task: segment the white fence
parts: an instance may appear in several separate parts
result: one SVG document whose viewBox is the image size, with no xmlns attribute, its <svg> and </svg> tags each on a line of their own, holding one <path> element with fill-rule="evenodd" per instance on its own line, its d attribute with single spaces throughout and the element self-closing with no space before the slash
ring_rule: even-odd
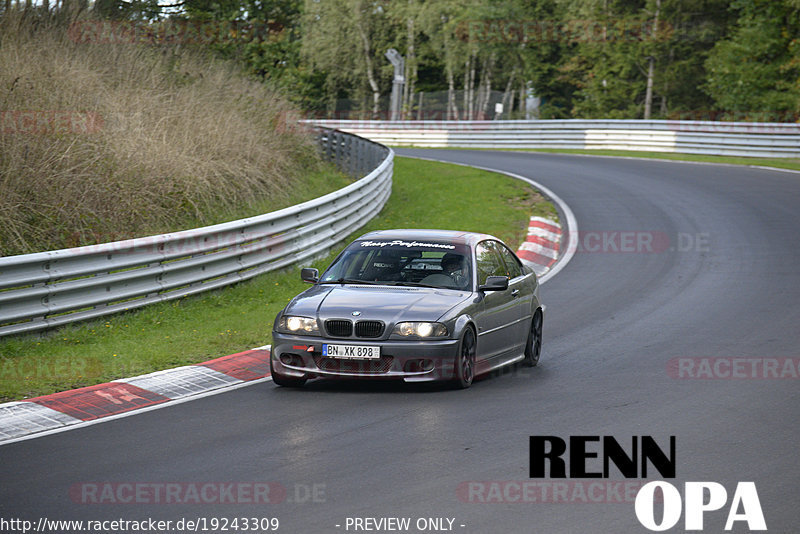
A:
<svg viewBox="0 0 800 534">
<path fill-rule="evenodd" d="M 319 255 L 363 225 L 381 210 L 391 193 L 394 153 L 390 149 L 365 139 L 335 131 L 321 130 L 319 139 L 323 152 L 342 169 L 356 176 L 367 175 L 349 186 L 314 200 L 264 215 L 192 230 L 97 245 L 0 258 L 0 336 L 33 331 L 143 306 L 153 302 L 169 300 L 227 285 Z"/>
<path fill-rule="evenodd" d="M 610 149 L 732 156 L 773 157 L 800 157 L 800 124 L 696 121 L 590 120 L 465 121 L 394 121 L 314 120 L 313 124 L 347 131 L 386 145 L 437 148 L 537 149 L 542 148 L 573 149 Z"/>
</svg>

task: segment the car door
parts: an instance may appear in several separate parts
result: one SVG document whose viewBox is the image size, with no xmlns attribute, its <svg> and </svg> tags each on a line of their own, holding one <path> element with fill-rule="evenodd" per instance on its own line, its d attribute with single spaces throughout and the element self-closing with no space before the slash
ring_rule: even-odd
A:
<svg viewBox="0 0 800 534">
<path fill-rule="evenodd" d="M 517 310 L 517 323 L 513 331 L 513 349 L 516 354 L 521 354 L 527 341 L 531 317 L 532 304 L 534 293 L 533 287 L 526 278 L 531 275 L 525 275 L 521 262 L 503 243 L 495 242 L 495 246 L 504 262 L 509 279 L 509 288 Z"/>
<path fill-rule="evenodd" d="M 488 291 L 482 292 L 482 299 L 477 314 L 476 321 L 478 329 L 478 350 L 479 366 L 484 368 L 492 366 L 501 361 L 514 350 L 520 313 L 517 300 L 512 294 L 513 290 L 510 286 L 506 291 Z M 508 276 L 507 269 L 495 242 L 491 240 L 486 240 L 478 244 L 475 249 L 476 255 L 477 278 L 479 286 L 484 284 L 489 276 Z"/>
</svg>

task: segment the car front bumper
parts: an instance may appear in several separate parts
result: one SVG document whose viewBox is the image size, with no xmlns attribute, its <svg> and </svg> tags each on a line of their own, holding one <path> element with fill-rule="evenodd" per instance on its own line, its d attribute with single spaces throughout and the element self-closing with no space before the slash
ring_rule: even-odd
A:
<svg viewBox="0 0 800 534">
<path fill-rule="evenodd" d="M 375 340 L 328 338 L 289 335 L 273 332 L 272 365 L 275 372 L 290 378 L 334 377 L 343 378 L 401 379 L 407 382 L 422 382 L 453 379 L 459 341 L 454 339 L 434 340 Z M 379 346 L 381 350 L 380 360 L 345 359 L 323 356 L 323 344 L 331 344 L 365 346 Z"/>
</svg>

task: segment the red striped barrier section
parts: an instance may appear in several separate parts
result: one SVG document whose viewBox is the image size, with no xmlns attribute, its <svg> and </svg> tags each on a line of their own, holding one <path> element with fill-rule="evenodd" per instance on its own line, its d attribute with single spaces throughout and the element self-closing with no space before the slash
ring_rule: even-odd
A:
<svg viewBox="0 0 800 534">
<path fill-rule="evenodd" d="M 528 266 L 534 270 L 538 276 L 544 275 L 552 266 L 558 258 L 562 233 L 560 224 L 554 220 L 535 216 L 530 219 L 527 238 L 520 246 L 517 252 L 518 257 Z"/>
</svg>

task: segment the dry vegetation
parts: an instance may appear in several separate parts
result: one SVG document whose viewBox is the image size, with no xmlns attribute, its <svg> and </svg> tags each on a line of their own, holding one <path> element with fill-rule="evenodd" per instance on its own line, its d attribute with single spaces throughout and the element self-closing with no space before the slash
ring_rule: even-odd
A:
<svg viewBox="0 0 800 534">
<path fill-rule="evenodd" d="M 301 188 L 305 177 L 323 169 L 308 132 L 285 127 L 286 117 L 296 115 L 286 100 L 263 84 L 243 77 L 234 67 L 174 46 L 78 42 L 62 27 L 36 27 L 23 21 L 0 20 L 0 255 L 19 254 L 176 230 L 253 214 L 248 209 L 287 205 L 290 190 Z"/>
</svg>

